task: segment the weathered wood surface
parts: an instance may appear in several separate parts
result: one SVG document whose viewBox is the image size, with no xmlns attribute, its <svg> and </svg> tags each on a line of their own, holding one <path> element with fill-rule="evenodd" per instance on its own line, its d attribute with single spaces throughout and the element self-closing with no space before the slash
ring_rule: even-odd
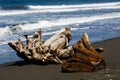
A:
<svg viewBox="0 0 120 80">
<path fill-rule="evenodd" d="M 24 43 L 19 38 L 17 42 L 10 42 L 8 43 L 10 47 L 14 49 L 19 57 L 27 61 L 38 63 L 48 63 L 50 61 L 57 63 L 63 64 L 62 65 L 61 67 L 63 72 L 77 72 L 75 71 L 89 72 L 105 68 L 105 62 L 103 56 L 99 53 L 103 51 L 103 48 L 100 48 L 96 49 L 92 47 L 87 33 L 84 33 L 82 38 L 76 43 L 71 46 L 68 46 L 68 44 L 71 39 L 71 32 L 70 28 L 65 28 L 63 29 L 62 29 L 57 33 L 50 38 L 45 41 L 43 41 L 42 36 L 42 31 L 40 30 L 35 32 L 32 38 L 29 38 L 28 35 L 24 35 L 24 36 L 26 39 L 26 44 L 22 44 Z M 63 58 L 70 58 L 65 61 L 62 61 Z"/>
<path fill-rule="evenodd" d="M 72 57 L 62 64 L 62 71 L 65 72 L 78 72 L 76 71 L 85 72 L 90 72 L 95 71 L 100 69 L 104 69 L 105 67 L 105 62 L 103 56 L 98 52 L 102 52 L 103 50 L 102 48 L 96 49 L 92 47 L 88 37 L 87 33 L 84 33 L 82 39 L 80 40 L 72 46 L 74 51 L 74 55 Z"/>
<path fill-rule="evenodd" d="M 72 49 L 70 48 L 68 48 L 68 43 L 71 39 L 71 32 L 70 28 L 64 28 L 47 40 L 43 42 L 42 37 L 42 31 L 40 30 L 34 33 L 33 37 L 32 38 L 31 40 L 28 36 L 29 35 L 24 35 L 26 39 L 26 44 L 23 44 L 21 40 L 19 38 L 17 42 L 10 42 L 8 43 L 10 47 L 11 46 L 17 53 L 17 55 L 23 59 L 28 60 L 26 61 L 31 61 L 42 62 L 53 61 L 58 63 L 62 63 L 62 61 L 57 57 L 64 57 L 63 54 L 65 54 L 67 52 L 67 55 L 69 55 L 69 53 L 66 51 Z"/>
</svg>

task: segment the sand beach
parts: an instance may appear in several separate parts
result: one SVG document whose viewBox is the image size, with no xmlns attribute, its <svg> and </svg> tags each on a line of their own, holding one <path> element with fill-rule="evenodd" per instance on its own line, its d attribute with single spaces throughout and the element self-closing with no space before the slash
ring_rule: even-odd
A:
<svg viewBox="0 0 120 80">
<path fill-rule="evenodd" d="M 93 43 L 92 44 L 95 48 L 99 47 L 103 47 L 105 51 L 101 53 L 104 56 L 106 64 L 106 69 L 101 70 L 94 72 L 83 72 L 67 73 L 62 73 L 61 70 L 61 65 L 57 64 L 38 65 L 30 63 L 26 63 L 24 60 L 12 62 L 7 63 L 3 64 L 0 65 L 0 80 L 119 80 L 120 78 L 120 47 L 120 38 L 118 37 L 119 38 L 115 38 L 102 41 Z"/>
</svg>

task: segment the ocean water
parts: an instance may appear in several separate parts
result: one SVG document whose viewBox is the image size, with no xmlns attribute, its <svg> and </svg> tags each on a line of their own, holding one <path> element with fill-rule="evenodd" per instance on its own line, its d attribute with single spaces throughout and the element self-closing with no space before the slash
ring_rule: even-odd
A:
<svg viewBox="0 0 120 80">
<path fill-rule="evenodd" d="M 87 32 L 90 38 L 91 42 L 94 42 L 103 40 L 116 37 L 120 37 L 120 1 L 118 0 L 0 0 L 0 64 L 12 61 L 20 60 L 20 58 L 16 56 L 16 53 L 8 46 L 8 42 L 15 41 L 19 38 L 21 38 L 23 42 L 25 40 L 23 36 L 25 34 L 29 34 L 27 35 L 32 36 L 35 31 L 39 29 L 43 29 L 43 37 L 45 41 L 47 39 L 61 29 L 65 27 L 70 27 L 72 31 L 72 35 L 73 39 L 70 43 L 69 45 L 71 45 L 81 38 L 83 32 Z"/>
</svg>

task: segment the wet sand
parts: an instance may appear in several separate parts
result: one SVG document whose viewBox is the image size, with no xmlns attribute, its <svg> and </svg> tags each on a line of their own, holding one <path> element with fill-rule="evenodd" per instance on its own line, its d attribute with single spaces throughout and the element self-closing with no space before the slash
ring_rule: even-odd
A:
<svg viewBox="0 0 120 80">
<path fill-rule="evenodd" d="M 94 72 L 84 72 L 68 73 L 62 73 L 61 70 L 61 65 L 55 64 L 42 65 L 30 64 L 26 63 L 23 61 L 21 61 L 11 62 L 0 65 L 0 80 L 120 80 L 120 75 L 119 77 L 120 73 L 120 38 L 113 38 L 115 39 L 104 40 L 106 41 L 97 42 L 92 44 L 95 48 L 99 47 L 103 47 L 105 51 L 101 53 L 104 57 L 106 62 L 106 69 L 101 70 Z"/>
</svg>

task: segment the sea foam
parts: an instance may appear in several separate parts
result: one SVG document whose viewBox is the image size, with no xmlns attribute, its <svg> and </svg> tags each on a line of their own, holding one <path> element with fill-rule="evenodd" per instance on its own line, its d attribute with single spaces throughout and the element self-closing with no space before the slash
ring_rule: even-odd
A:
<svg viewBox="0 0 120 80">
<path fill-rule="evenodd" d="M 14 10 L 8 11 L 10 10 L 6 11 L 4 10 L 0 11 L 0 16 L 4 16 L 19 15 L 25 14 L 36 13 L 51 13 L 66 12 L 70 12 L 84 10 L 95 10 L 99 9 L 97 10 L 102 9 L 120 9 L 120 2 L 115 2 L 111 3 L 105 3 L 91 4 L 87 4 L 73 5 L 53 5 L 45 6 L 35 5 L 37 6 L 31 5 L 27 5 L 29 9 L 30 10 Z"/>
<path fill-rule="evenodd" d="M 35 23 L 29 23 L 23 24 L 19 24 L 15 26 L 9 26 L 2 28 L 0 28 L 0 36 L 9 35 L 16 31 L 16 32 L 21 31 L 27 31 L 39 29 L 44 29 L 60 26 L 65 26 L 74 25 L 78 25 L 79 27 L 79 24 L 88 23 L 89 21 L 89 23 L 94 21 L 103 20 L 116 18 L 120 18 L 120 12 L 115 12 L 111 13 L 108 13 L 99 15 L 95 15 L 87 17 L 73 17 L 65 18 L 61 18 L 54 20 L 41 20 Z M 89 29 L 89 27 L 86 28 Z M 81 29 L 83 29 L 82 27 Z"/>
<path fill-rule="evenodd" d="M 65 18 L 61 18 L 54 20 L 42 20 L 37 23 L 31 23 L 20 25 L 22 24 L 15 26 L 17 28 L 18 27 L 22 30 L 32 30 L 41 28 L 45 28 L 59 26 L 65 26 L 75 24 L 81 24 L 85 23 L 90 22 L 101 20 L 108 19 L 116 18 L 120 18 L 120 12 L 115 12 L 111 13 L 108 13 L 100 15 L 96 15 L 87 17 L 73 17 Z"/>
</svg>

